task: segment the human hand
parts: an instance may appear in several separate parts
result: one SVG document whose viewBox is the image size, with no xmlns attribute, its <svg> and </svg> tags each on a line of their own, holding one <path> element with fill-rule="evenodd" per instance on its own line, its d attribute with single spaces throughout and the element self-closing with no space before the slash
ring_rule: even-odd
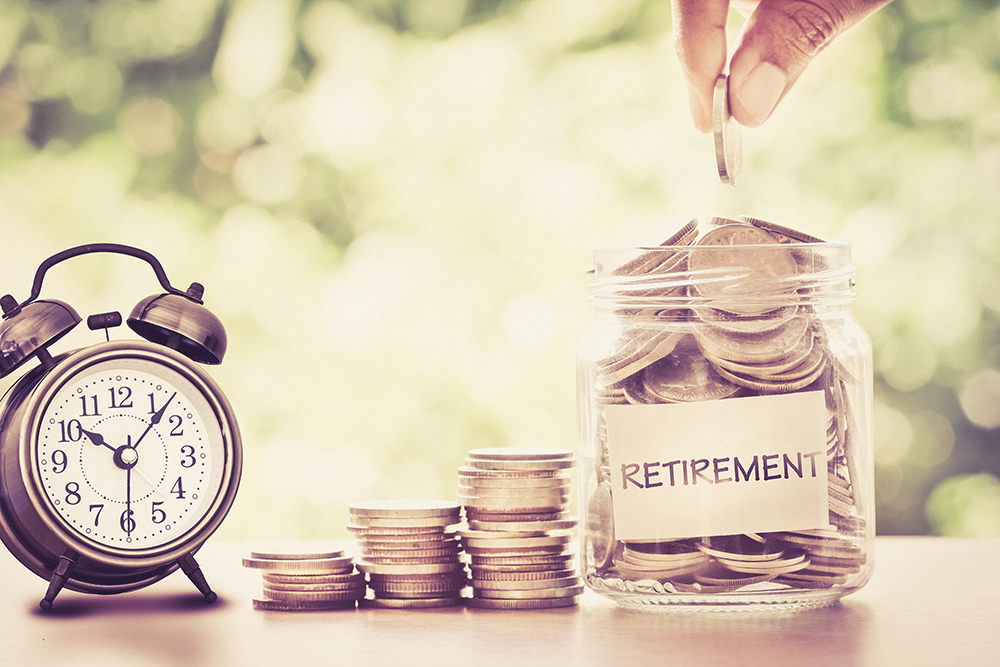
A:
<svg viewBox="0 0 1000 667">
<path fill-rule="evenodd" d="M 717 76 L 724 71 L 728 51 L 725 28 L 730 5 L 747 18 L 729 63 L 730 114 L 743 126 L 754 127 L 764 123 L 812 59 L 838 36 L 891 0 L 687 0 L 672 0 L 673 27 L 676 50 L 687 81 L 692 118 L 696 127 L 703 132 L 711 131 L 713 90 Z"/>
</svg>

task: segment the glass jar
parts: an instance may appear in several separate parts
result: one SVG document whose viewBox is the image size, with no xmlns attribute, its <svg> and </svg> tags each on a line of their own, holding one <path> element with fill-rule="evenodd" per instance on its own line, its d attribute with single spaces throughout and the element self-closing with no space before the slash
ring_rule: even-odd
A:
<svg viewBox="0 0 1000 667">
<path fill-rule="evenodd" d="M 874 540 L 874 476 L 872 430 L 872 344 L 851 313 L 854 268 L 848 243 L 822 241 L 759 219 L 692 221 L 660 246 L 608 246 L 596 248 L 591 300 L 597 313 L 578 350 L 582 570 L 589 587 L 627 607 L 720 609 L 813 607 L 828 604 L 864 585 L 871 575 Z"/>
</svg>

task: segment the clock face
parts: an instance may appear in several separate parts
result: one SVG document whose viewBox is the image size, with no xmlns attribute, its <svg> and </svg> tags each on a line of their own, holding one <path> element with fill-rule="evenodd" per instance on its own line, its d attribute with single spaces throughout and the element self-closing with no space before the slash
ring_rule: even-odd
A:
<svg viewBox="0 0 1000 667">
<path fill-rule="evenodd" d="M 197 532 L 217 506 L 227 468 L 226 441 L 214 406 L 196 382 L 169 365 L 148 358 L 129 356 L 110 357 L 88 366 L 54 387 L 38 418 L 29 454 L 35 486 L 41 492 L 50 514 L 84 544 L 103 550 L 134 552 L 167 549 Z"/>
</svg>

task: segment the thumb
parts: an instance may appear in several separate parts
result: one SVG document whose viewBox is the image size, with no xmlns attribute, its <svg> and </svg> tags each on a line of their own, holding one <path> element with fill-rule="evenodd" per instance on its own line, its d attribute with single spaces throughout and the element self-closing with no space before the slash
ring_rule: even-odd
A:
<svg viewBox="0 0 1000 667">
<path fill-rule="evenodd" d="M 768 119 L 777 105 L 816 55 L 838 36 L 889 0 L 812 0 L 762 0 L 744 26 L 737 46 L 730 61 L 729 85 L 731 114 L 742 125 L 755 128 Z"/>
</svg>

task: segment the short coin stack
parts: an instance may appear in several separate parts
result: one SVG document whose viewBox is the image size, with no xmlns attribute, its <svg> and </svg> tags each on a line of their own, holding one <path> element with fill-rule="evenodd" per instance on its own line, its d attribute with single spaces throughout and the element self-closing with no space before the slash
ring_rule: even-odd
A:
<svg viewBox="0 0 1000 667">
<path fill-rule="evenodd" d="M 316 611 L 355 608 L 358 600 L 365 596 L 366 590 L 364 574 L 354 570 L 353 559 L 340 550 L 308 553 L 252 552 L 249 558 L 244 558 L 242 562 L 245 567 L 260 570 L 263 578 L 263 598 L 253 600 L 253 608 L 264 611 Z"/>
<path fill-rule="evenodd" d="M 465 602 L 471 607 L 497 609 L 536 609 L 574 606 L 583 588 L 575 567 L 571 541 L 577 521 L 567 512 L 571 480 L 569 471 L 576 463 L 571 450 L 551 448 L 487 448 L 471 450 L 459 472 L 458 499 L 465 507 L 468 530 L 459 531 L 471 569 L 473 597 Z"/>
<path fill-rule="evenodd" d="M 456 535 L 447 528 L 461 522 L 461 508 L 456 502 L 439 500 L 388 500 L 355 503 L 350 506 L 351 523 L 346 527 L 354 534 L 359 546 L 361 557 L 357 567 L 368 575 L 368 584 L 375 596 L 362 601 L 363 606 L 389 608 L 426 608 L 462 605 L 462 593 L 467 584 L 466 569 L 460 558 L 460 544 Z"/>
</svg>

